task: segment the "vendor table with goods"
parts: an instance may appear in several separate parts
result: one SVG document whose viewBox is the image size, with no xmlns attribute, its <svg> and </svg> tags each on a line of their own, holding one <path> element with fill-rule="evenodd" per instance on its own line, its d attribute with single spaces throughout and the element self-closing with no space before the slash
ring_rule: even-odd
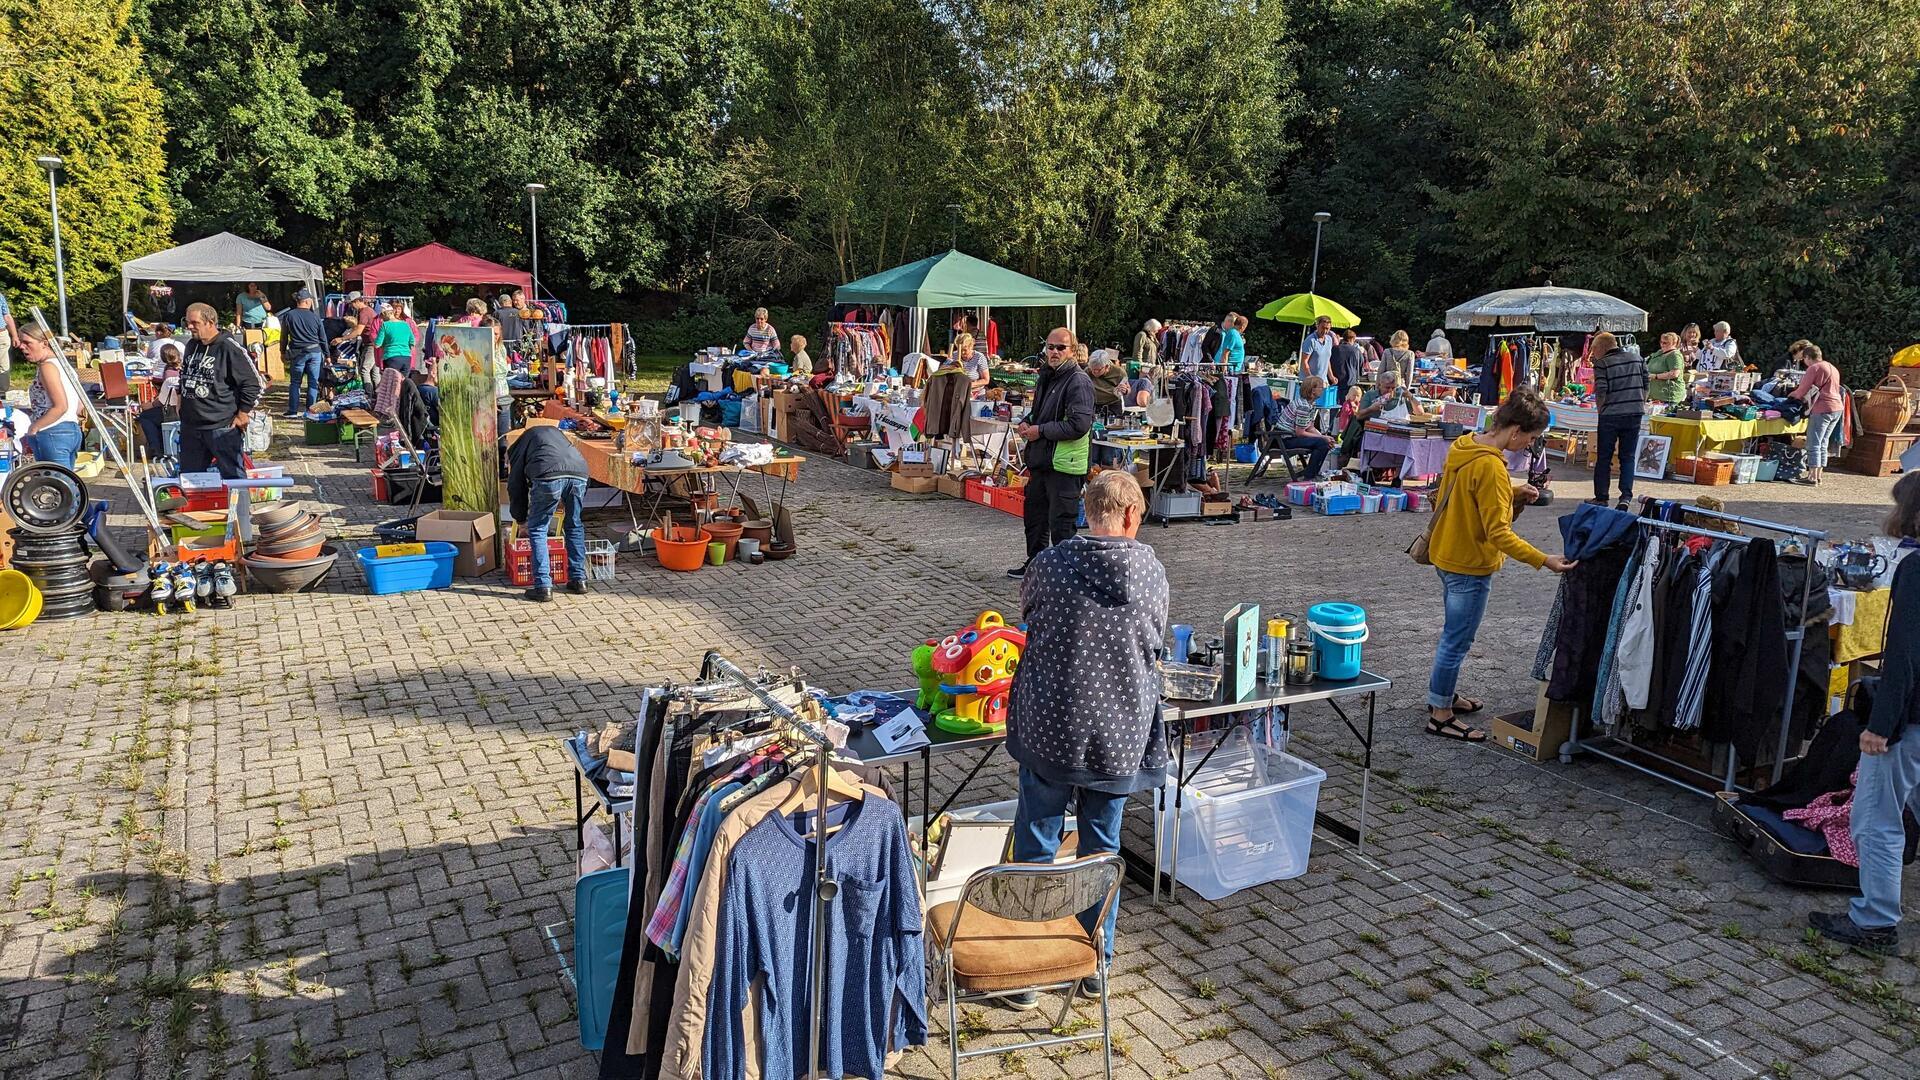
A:
<svg viewBox="0 0 1920 1080">
<path fill-rule="evenodd" d="M 1437 476 L 1442 470 L 1453 441 L 1440 436 L 1416 437 L 1369 430 L 1363 433 L 1359 463 L 1363 469 L 1400 467 L 1395 460 L 1375 460 L 1393 458 L 1404 459 L 1403 474 L 1409 477 Z M 1510 473 L 1525 474 L 1529 455 L 1524 451 L 1512 451 L 1505 454 Z"/>
<path fill-rule="evenodd" d="M 1647 429 L 1654 434 L 1672 439 L 1676 457 L 1681 447 L 1691 447 L 1690 453 L 1695 456 L 1705 452 L 1741 452 L 1748 441 L 1761 436 L 1799 434 L 1806 431 L 1806 421 L 1789 421 L 1782 419 L 1741 420 L 1726 418 L 1717 418 L 1704 420 L 1665 416 L 1656 416 L 1648 418 Z"/>
</svg>

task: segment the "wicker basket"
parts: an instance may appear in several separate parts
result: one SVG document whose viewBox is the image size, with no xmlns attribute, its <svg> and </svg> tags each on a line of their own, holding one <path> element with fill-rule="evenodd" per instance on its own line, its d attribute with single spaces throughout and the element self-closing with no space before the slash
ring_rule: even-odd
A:
<svg viewBox="0 0 1920 1080">
<path fill-rule="evenodd" d="M 1861 428 L 1871 434 L 1894 434 L 1903 430 L 1913 414 L 1913 406 L 1905 382 L 1897 375 L 1890 372 L 1877 387 L 1861 396 L 1858 407 Z"/>
</svg>

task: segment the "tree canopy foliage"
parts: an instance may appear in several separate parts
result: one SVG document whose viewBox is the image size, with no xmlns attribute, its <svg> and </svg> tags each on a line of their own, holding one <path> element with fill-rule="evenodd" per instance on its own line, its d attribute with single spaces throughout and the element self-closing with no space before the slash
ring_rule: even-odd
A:
<svg viewBox="0 0 1920 1080">
<path fill-rule="evenodd" d="M 163 182 L 165 170 L 160 94 L 143 69 L 139 47 L 128 31 L 131 0 L 0 0 L 0 217 L 0 286 L 24 322 L 28 304 L 42 304 L 52 322 L 58 301 L 52 239 L 52 212 L 47 173 L 34 162 L 43 155 L 59 155 L 62 237 L 72 320 L 80 326 L 110 325 L 112 307 L 97 287 L 118 279 L 120 262 L 166 246 L 174 218 Z"/>
<path fill-rule="evenodd" d="M 1208 317 L 1307 287 L 1317 210 L 1328 210 L 1318 287 L 1363 314 L 1368 330 L 1425 333 L 1447 307 L 1485 290 L 1551 281 L 1612 291 L 1654 311 L 1657 326 L 1728 318 L 1753 356 L 1807 335 L 1862 372 L 1920 336 L 1920 0 L 1180 0 L 305 0 L 111 0 L 105 7 L 1 0 L 18 26 L 28 7 L 113 28 L 115 48 L 141 42 L 157 99 L 137 64 L 92 64 L 75 84 L 128 80 L 112 117 L 121 179 L 75 197 L 119 205 L 91 225 L 106 262 L 156 246 L 176 213 L 181 239 L 230 228 L 336 267 L 432 238 L 523 266 L 529 257 L 526 182 L 550 185 L 541 203 L 542 283 L 587 305 L 622 314 L 701 293 L 715 303 L 821 305 L 834 285 L 953 244 L 1082 293 L 1082 327 L 1101 342 L 1122 341 L 1146 315 Z M 23 240 L 0 253 L 0 288 L 35 288 L 45 273 L 30 189 L 14 171 L 0 190 L 0 219 Z M 65 107 L 10 63 L 5 143 L 16 157 L 64 127 Z M 71 53 L 87 35 L 49 34 Z"/>
</svg>

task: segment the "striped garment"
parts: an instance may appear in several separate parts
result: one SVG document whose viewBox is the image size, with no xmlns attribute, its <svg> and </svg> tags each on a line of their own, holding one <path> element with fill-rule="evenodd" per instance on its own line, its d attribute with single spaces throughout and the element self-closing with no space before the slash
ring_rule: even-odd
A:
<svg viewBox="0 0 1920 1080">
<path fill-rule="evenodd" d="M 1688 660 L 1676 705 L 1674 727 L 1679 730 L 1696 730 L 1703 718 L 1704 694 L 1711 653 L 1712 607 L 1712 578 L 1723 553 L 1714 548 L 1699 558 L 1694 592 Z"/>
<path fill-rule="evenodd" d="M 1318 411 L 1312 402 L 1306 400 L 1304 395 L 1299 395 L 1290 400 L 1282 419 L 1283 430 L 1290 433 L 1306 433 L 1313 429 Z"/>
</svg>

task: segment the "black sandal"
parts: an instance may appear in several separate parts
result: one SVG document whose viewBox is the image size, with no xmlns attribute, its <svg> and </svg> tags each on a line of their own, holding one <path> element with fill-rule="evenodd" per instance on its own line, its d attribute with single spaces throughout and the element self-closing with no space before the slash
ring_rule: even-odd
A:
<svg viewBox="0 0 1920 1080">
<path fill-rule="evenodd" d="M 1450 716 L 1443 721 L 1430 715 L 1425 729 L 1427 734 L 1442 738 L 1471 743 L 1484 743 L 1488 734 L 1484 731 L 1461 724 L 1456 717 Z"/>
<path fill-rule="evenodd" d="M 1454 700 L 1453 711 L 1454 715 L 1470 715 L 1480 712 L 1485 707 L 1484 702 L 1456 693 Z M 1466 707 L 1462 707 L 1462 702 L 1466 702 Z"/>
</svg>

